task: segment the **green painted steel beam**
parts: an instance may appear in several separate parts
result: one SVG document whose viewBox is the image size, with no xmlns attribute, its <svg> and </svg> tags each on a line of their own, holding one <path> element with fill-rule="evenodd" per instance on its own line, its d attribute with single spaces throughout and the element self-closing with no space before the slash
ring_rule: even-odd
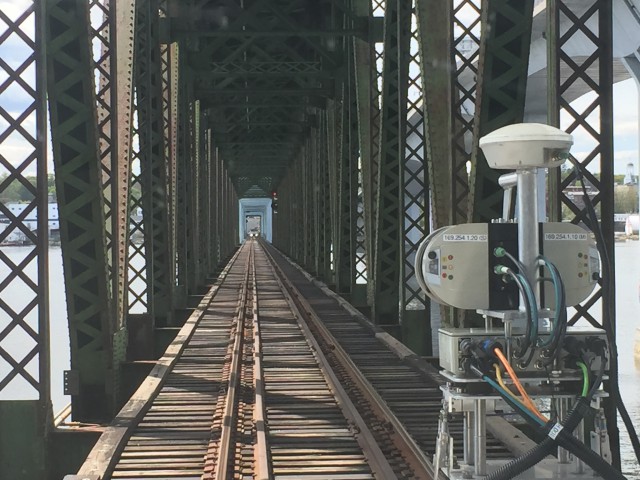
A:
<svg viewBox="0 0 640 480">
<path fill-rule="evenodd" d="M 91 29 L 91 41 L 98 43 L 100 49 L 94 70 L 98 73 L 97 106 L 100 153 L 102 172 L 106 227 L 106 238 L 115 328 L 122 328 L 125 324 L 128 302 L 126 297 L 128 280 L 127 253 L 129 230 L 129 189 L 131 148 L 132 108 L 132 71 L 134 40 L 134 22 L 128 20 L 134 18 L 134 0 L 114 0 L 104 5 L 96 2 L 91 2 L 90 18 L 101 17 L 96 28 Z M 116 364 L 126 359 L 117 357 Z"/>
<path fill-rule="evenodd" d="M 168 201 L 167 161 L 164 140 L 163 96 L 160 46 L 158 36 L 158 0 L 150 0 L 136 4 L 136 37 L 134 69 L 138 111 L 138 129 L 140 149 L 140 171 L 142 183 L 143 211 L 147 273 L 148 312 L 152 315 L 156 326 L 163 327 L 172 325 L 172 300 L 173 286 L 170 257 L 172 239 L 170 232 Z"/>
<path fill-rule="evenodd" d="M 0 431 L 0 473 L 4 479 L 48 479 L 49 468 L 47 454 L 47 432 L 50 419 L 47 415 L 42 403 L 37 400 L 1 400 L 0 405 L 0 423 L 2 427 Z"/>
<path fill-rule="evenodd" d="M 379 94 L 377 83 L 376 52 L 372 36 L 365 40 L 354 38 L 354 67 L 355 91 L 357 102 L 359 145 L 361 168 L 361 183 L 363 208 L 364 236 L 364 242 L 366 273 L 370 277 L 374 263 L 374 237 L 373 233 L 375 214 L 375 198 L 373 174 L 378 140 L 376 130 L 375 119 L 379 117 L 379 107 L 376 100 Z M 354 14 L 372 16 L 371 0 L 354 0 L 353 4 Z M 374 293 L 372 280 L 367 277 L 367 302 L 372 305 Z"/>
<path fill-rule="evenodd" d="M 378 169 L 378 186 L 375 234 L 375 260 L 373 274 L 375 293 L 373 308 L 374 322 L 385 325 L 395 325 L 399 323 L 400 275 L 402 230 L 401 223 L 403 204 L 401 181 L 401 170 L 404 163 L 406 126 L 409 58 L 409 49 L 411 34 L 411 0 L 388 0 L 385 5 L 383 74 L 382 90 L 380 158 Z"/>
<path fill-rule="evenodd" d="M 90 45 L 88 4 L 81 0 L 46 0 L 47 79 L 56 185 L 59 209 L 60 228 L 71 346 L 71 375 L 73 416 L 75 420 L 92 422 L 109 420 L 116 409 L 115 393 L 118 380 L 118 370 L 112 368 L 114 329 L 109 295 L 108 266 L 106 252 L 104 208 L 98 146 L 98 134 L 92 58 Z"/>
<path fill-rule="evenodd" d="M 613 105 L 613 22 L 614 8 L 611 1 L 595 0 L 586 5 L 565 0 L 554 0 L 547 3 L 548 83 L 548 112 L 550 124 L 559 126 L 561 109 L 567 117 L 567 133 L 588 131 L 590 136 L 589 151 L 572 160 L 587 168 L 584 179 L 597 193 L 591 197 L 598 214 L 604 244 L 599 246 L 606 251 L 611 263 L 615 265 L 614 202 L 614 128 Z M 551 207 L 550 217 L 555 220 L 562 220 L 563 213 L 567 212 L 573 224 L 583 223 L 594 232 L 596 227 L 591 220 L 585 203 L 569 194 L 569 187 L 577 184 L 577 173 L 575 169 L 563 174 L 557 169 L 551 169 L 549 191 Z M 577 306 L 568 321 L 570 325 L 586 322 L 599 329 L 605 320 L 614 332 L 616 328 L 616 312 L 615 275 L 606 275 L 587 301 Z M 618 406 L 616 396 L 612 395 L 603 401 L 612 456 L 612 464 L 620 469 L 620 435 L 617 414 Z M 595 47 L 593 53 L 586 61 L 572 60 L 572 47 L 574 43 L 588 37 Z M 573 99 L 568 95 L 576 86 L 589 88 L 583 98 L 589 103 L 578 111 L 570 106 Z M 613 367 L 609 379 L 604 384 L 604 389 L 610 391 L 610 385 L 619 381 Z M 568 25 L 568 29 L 560 31 L 561 17 Z M 601 173 L 597 176 L 589 172 L 593 169 Z"/>
<path fill-rule="evenodd" d="M 331 88 L 302 88 L 264 89 L 258 89 L 250 88 L 244 89 L 232 88 L 226 89 L 222 88 L 218 89 L 198 87 L 195 94 L 199 97 L 218 97 L 241 96 L 248 99 L 249 105 L 254 97 L 267 97 L 272 98 L 296 96 L 313 97 L 319 98 L 333 96 L 335 91 Z"/>
<path fill-rule="evenodd" d="M 365 37 L 368 33 L 366 28 L 354 29 L 332 29 L 314 30 L 306 29 L 284 30 L 230 30 L 225 28 L 224 30 L 209 30 L 193 31 L 176 29 L 172 29 L 172 33 L 175 33 L 177 39 L 197 37 L 200 38 L 228 38 L 252 40 L 261 39 L 267 39 L 285 37 L 287 38 L 292 37 L 351 37 L 358 36 Z"/>
<path fill-rule="evenodd" d="M 533 13 L 533 0 L 488 0 L 486 11 L 482 11 L 483 35 L 481 43 L 478 94 L 475 116 L 477 133 L 474 137 L 472 156 L 472 165 L 470 217 L 475 222 L 485 222 L 502 216 L 503 189 L 498 185 L 498 178 L 505 172 L 490 168 L 478 145 L 479 138 L 499 128 L 510 124 L 523 122 Z"/>
<path fill-rule="evenodd" d="M 455 70 L 451 53 L 452 24 L 451 19 L 452 2 L 437 0 L 416 0 L 416 12 L 420 42 L 422 92 L 425 128 L 425 154 L 428 168 L 429 188 L 433 205 L 433 218 L 435 229 L 452 223 L 451 176 L 453 157 L 451 149 L 452 122 L 453 118 L 452 105 L 453 100 L 452 87 L 452 72 Z"/>
</svg>

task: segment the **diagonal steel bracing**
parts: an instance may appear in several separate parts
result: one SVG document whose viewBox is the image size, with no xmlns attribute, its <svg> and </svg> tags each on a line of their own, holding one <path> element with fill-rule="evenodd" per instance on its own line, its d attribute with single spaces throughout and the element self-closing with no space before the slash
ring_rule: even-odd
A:
<svg viewBox="0 0 640 480">
<path fill-rule="evenodd" d="M 98 142 L 98 130 L 89 31 L 88 3 L 80 1 L 48 0 L 47 5 L 47 78 L 53 149 L 60 222 L 60 227 L 71 343 L 71 373 L 70 378 L 74 419 L 86 421 L 106 420 L 114 411 L 117 373 L 112 364 L 115 331 L 109 295 L 108 268 L 104 230 L 104 208 Z"/>
<path fill-rule="evenodd" d="M 479 138 L 501 127 L 523 121 L 533 12 L 533 0 L 489 0 L 486 9 L 482 11 L 484 33 L 481 40 L 478 91 L 476 102 L 472 158 L 470 217 L 473 221 L 490 221 L 501 216 L 503 191 L 498 184 L 498 178 L 503 172 L 490 168 L 478 146 Z"/>
<path fill-rule="evenodd" d="M 0 405 L 0 415 L 4 421 L 0 433 L 0 475 L 4 478 L 43 478 L 46 474 L 46 456 L 47 436 L 52 422 L 49 335 L 48 245 L 47 116 L 45 70 L 45 49 L 44 32 L 46 5 L 36 1 L 27 1 L 0 11 L 0 49 L 3 53 L 0 63 L 0 187 L 0 213 L 4 218 L 4 228 L 0 235 L 2 244 L 13 238 L 23 239 L 27 245 L 20 248 L 20 253 L 4 248 L 0 251 L 0 264 L 3 275 L 0 281 Z M 6 201 L 7 194 L 18 187 L 25 190 L 24 202 L 17 208 Z M 27 217 L 37 216 L 37 222 L 27 222 Z"/>
<path fill-rule="evenodd" d="M 129 192 L 131 156 L 133 88 L 132 82 L 134 37 L 134 0 L 92 0 L 90 7 L 92 21 L 98 21 L 91 29 L 93 43 L 98 45 L 97 56 L 94 63 L 98 80 L 96 92 L 101 164 L 104 195 L 106 238 L 112 301 L 115 316 L 116 328 L 124 327 L 128 304 L 126 296 L 128 280 L 127 271 L 129 223 Z"/>
<path fill-rule="evenodd" d="M 169 207 L 167 189 L 167 171 L 163 104 L 162 63 L 158 29 L 159 7 L 157 0 L 151 0 L 147 2 L 138 2 L 136 9 L 136 45 L 134 73 L 137 99 L 138 131 L 140 146 L 140 170 L 142 194 L 142 206 L 145 234 L 145 254 L 147 277 L 148 310 L 159 327 L 171 324 L 172 294 L 173 289 L 170 266 L 171 238 Z"/>
<path fill-rule="evenodd" d="M 375 250 L 373 276 L 375 292 L 373 308 L 373 315 L 376 322 L 385 325 L 397 325 L 399 321 L 401 248 L 402 230 L 399 214 L 402 200 L 401 171 L 404 160 L 406 135 L 407 93 L 408 86 L 409 50 L 411 34 L 411 0 L 388 0 L 385 7 L 384 43 L 381 114 L 380 121 L 380 146 L 378 172 L 376 221 L 375 230 Z"/>
<path fill-rule="evenodd" d="M 611 2 L 594 0 L 577 4 L 561 0 L 550 1 L 548 16 L 548 34 L 549 108 L 548 113 L 549 123 L 577 136 L 582 136 L 588 151 L 577 155 L 572 160 L 590 169 L 585 172 L 585 181 L 588 187 L 588 193 L 600 217 L 599 222 L 603 235 L 602 246 L 612 265 L 614 261 L 614 237 L 613 118 L 612 7 Z M 568 220 L 577 224 L 584 224 L 593 232 L 596 228 L 590 216 L 585 202 L 569 194 L 569 189 L 578 185 L 576 169 L 563 173 L 557 168 L 550 175 L 550 216 L 557 221 Z M 608 327 L 615 332 L 615 277 L 605 273 L 593 295 L 582 304 L 575 307 L 575 312 L 569 320 L 570 325 L 585 321 L 596 327 Z M 620 466 L 620 441 L 616 415 L 616 400 L 605 403 L 610 443 L 614 465 Z M 572 105 L 568 97 L 569 89 L 576 86 L 587 87 L 589 101 L 580 106 Z M 577 39 L 585 42 L 591 53 L 576 59 L 570 55 L 570 44 Z M 561 34 L 560 22 L 569 25 Z M 613 368 L 611 382 L 618 383 Z M 594 167 L 601 174 L 597 175 L 590 173 Z"/>
</svg>

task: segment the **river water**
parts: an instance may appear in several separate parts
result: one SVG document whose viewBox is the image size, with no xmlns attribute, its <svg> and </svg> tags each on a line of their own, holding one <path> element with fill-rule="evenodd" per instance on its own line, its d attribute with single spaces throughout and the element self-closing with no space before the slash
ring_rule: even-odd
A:
<svg viewBox="0 0 640 480">
<path fill-rule="evenodd" d="M 616 337 L 619 359 L 619 384 L 623 401 L 627 408 L 636 429 L 640 430 L 640 360 L 634 362 L 634 348 L 636 344 L 640 345 L 640 241 L 629 241 L 622 243 L 617 243 L 615 249 L 616 279 L 616 321 L 617 328 Z M 640 480 L 640 467 L 636 460 L 623 423 L 618 420 L 621 436 L 621 451 L 623 458 L 623 472 L 631 479 Z"/>
<path fill-rule="evenodd" d="M 634 360 L 634 348 L 637 341 L 640 346 L 640 241 L 629 241 L 615 245 L 616 273 L 617 340 L 619 355 L 619 383 L 622 396 L 636 428 L 640 428 L 640 358 L 638 364 Z M 60 248 L 52 247 L 49 251 L 50 285 L 51 339 L 51 363 L 52 399 L 54 412 L 59 412 L 71 399 L 63 394 L 63 371 L 69 368 L 69 342 L 61 253 Z M 640 468 L 635 459 L 624 425 L 619 421 L 622 440 L 623 470 L 629 479 L 640 480 Z M 26 303 L 30 298 L 19 300 L 25 296 L 25 286 L 17 285 L 13 282 L 0 292 L 0 300 L 13 306 L 16 301 Z M 9 260 L 17 264 L 31 251 L 31 247 L 0 247 L 0 253 L 4 254 Z M 33 397 L 28 388 L 18 383 L 0 392 L 0 399 Z M 14 353 L 24 349 L 21 339 L 17 338 L 7 349 Z M 24 272 L 34 279 L 35 267 L 32 262 L 24 267 Z M 4 279 L 9 271 L 4 263 L 0 261 L 0 279 Z M 0 368 L 0 374 L 6 373 L 6 368 Z M 4 317 L 0 326 L 4 328 Z M 7 347 L 7 342 L 3 342 L 3 347 Z"/>
</svg>

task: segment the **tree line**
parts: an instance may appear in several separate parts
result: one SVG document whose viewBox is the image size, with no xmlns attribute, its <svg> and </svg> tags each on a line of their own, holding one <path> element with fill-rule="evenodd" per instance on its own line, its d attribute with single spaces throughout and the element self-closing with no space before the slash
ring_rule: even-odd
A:
<svg viewBox="0 0 640 480">
<path fill-rule="evenodd" d="M 14 179 L 8 182 L 9 175 L 6 173 L 0 174 L 0 202 L 5 204 L 10 203 L 27 203 L 33 200 L 36 189 L 36 175 L 28 175 L 23 177 L 33 188 L 28 187 L 24 182 L 14 178 Z M 47 189 L 50 200 L 56 203 L 57 199 L 56 194 L 55 178 L 55 174 L 48 174 L 47 179 Z M 131 186 L 131 195 L 135 198 L 140 198 L 141 194 L 139 185 L 135 184 Z"/>
<path fill-rule="evenodd" d="M 31 191 L 21 180 L 13 179 L 10 183 L 6 183 L 9 174 L 5 173 L 0 176 L 0 202 L 5 203 L 24 203 L 32 201 L 34 197 L 32 191 L 35 191 L 36 185 L 36 176 L 28 176 L 22 177 L 34 187 Z M 638 185 L 622 185 L 624 177 L 624 175 L 615 175 L 614 180 L 617 185 L 614 190 L 614 208 L 616 213 L 638 213 Z M 56 201 L 55 174 L 49 174 L 47 178 L 47 185 L 48 193 L 52 201 Z M 131 185 L 131 195 L 135 198 L 140 198 L 141 193 L 139 184 Z"/>
</svg>

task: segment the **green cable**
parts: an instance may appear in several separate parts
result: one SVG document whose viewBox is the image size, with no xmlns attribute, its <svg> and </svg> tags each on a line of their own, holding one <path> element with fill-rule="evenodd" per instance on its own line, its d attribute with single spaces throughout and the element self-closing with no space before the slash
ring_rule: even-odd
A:
<svg viewBox="0 0 640 480">
<path fill-rule="evenodd" d="M 565 308 L 562 304 L 563 300 L 563 295 L 560 286 L 561 280 L 557 268 L 547 259 L 543 255 L 538 257 L 544 264 L 551 274 L 555 297 L 556 305 L 555 309 L 556 311 L 554 316 L 552 330 L 547 340 L 543 341 L 541 340 L 538 345 L 540 347 L 548 347 L 553 342 L 554 336 L 558 334 L 558 331 L 560 319 L 560 309 Z"/>
<path fill-rule="evenodd" d="M 582 397 L 586 397 L 589 389 L 589 376 L 587 366 L 582 362 L 576 362 L 577 364 L 581 369 L 582 370 L 584 379 L 583 384 Z"/>
<path fill-rule="evenodd" d="M 531 343 L 535 346 L 538 338 L 539 322 L 539 313 L 537 307 L 537 303 L 535 295 L 528 280 L 523 274 L 517 273 L 516 276 L 521 280 L 523 287 L 524 293 L 528 298 L 530 306 L 530 313 L 532 326 L 530 334 L 530 339 Z"/>
</svg>

